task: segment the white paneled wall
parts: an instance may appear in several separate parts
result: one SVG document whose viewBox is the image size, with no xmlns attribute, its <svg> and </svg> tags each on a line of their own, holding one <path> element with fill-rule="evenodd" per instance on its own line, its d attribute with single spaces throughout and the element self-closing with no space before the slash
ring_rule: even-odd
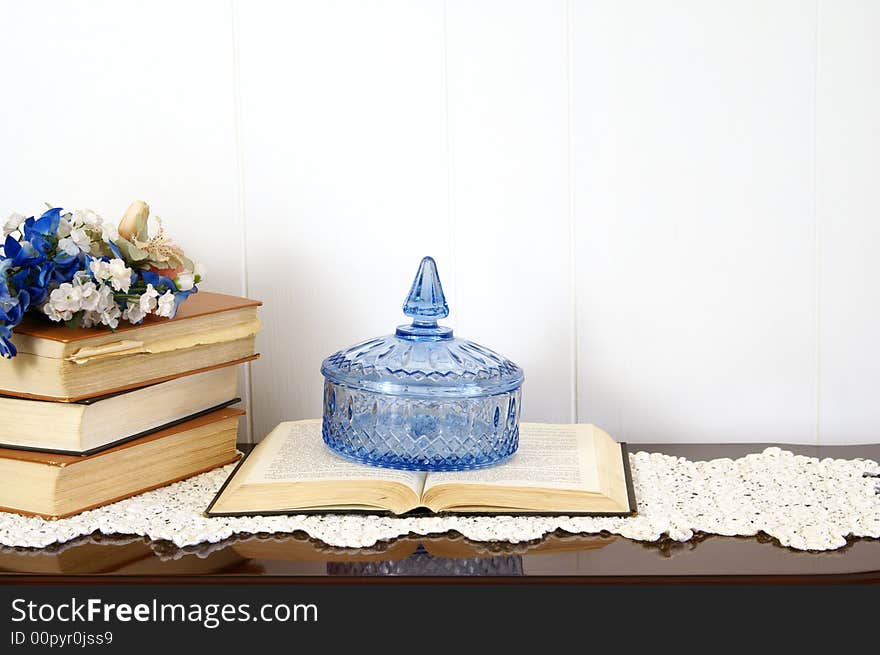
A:
<svg viewBox="0 0 880 655">
<path fill-rule="evenodd" d="M 320 416 L 322 394 L 320 363 L 333 350 L 390 330 L 403 319 L 400 308 L 422 254 L 432 253 L 450 282 L 453 269 L 448 204 L 444 90 L 443 7 L 441 3 L 401 1 L 377 3 L 242 3 L 237 9 L 248 270 L 250 294 L 265 301 L 265 330 L 257 342 L 265 358 L 253 365 L 254 434 L 264 435 L 282 419 Z"/>
<path fill-rule="evenodd" d="M 880 6 L 870 0 L 637 1 L 561 0 L 433 0 L 249 2 L 0 2 L 0 212 L 39 211 L 43 201 L 119 216 L 131 199 L 144 198 L 210 273 L 205 288 L 261 298 L 265 328 L 247 381 L 254 439 L 282 420 L 320 415 L 320 359 L 339 347 L 392 329 L 421 255 L 436 257 L 452 311 L 449 322 L 459 333 L 505 353 L 526 368 L 525 420 L 593 421 L 628 441 L 773 441 L 837 443 L 880 441 L 878 246 L 880 242 L 880 45 Z"/>
<path fill-rule="evenodd" d="M 239 208 L 234 103 L 235 95 L 231 5 L 206 0 L 179 2 L 173 0 L 85 2 L 42 1 L 20 2 L 1 0 L 0 5 L 0 214 L 4 219 L 11 211 L 40 214 L 45 202 L 69 208 L 92 208 L 106 218 L 120 218 L 132 199 L 145 199 L 191 256 L 207 265 L 211 290 L 245 295 L 242 223 Z M 250 424 L 243 420 L 241 428 L 247 433 Z"/>
<path fill-rule="evenodd" d="M 815 7 L 798 0 L 643 2 L 576 3 L 572 17 L 574 137 L 579 367 L 579 415 L 606 426 L 614 434 L 636 435 L 644 440 L 811 441 L 816 439 L 816 357 L 814 159 Z"/>
<path fill-rule="evenodd" d="M 523 411 L 531 421 L 575 421 L 573 397 L 574 364 L 573 317 L 573 287 L 571 278 L 566 35 L 565 6 L 563 1 L 483 2 L 460 0 L 446 4 L 447 102 L 449 120 L 451 217 L 453 230 L 455 295 L 449 299 L 458 316 L 459 334 L 502 352 L 524 368 Z"/>
<path fill-rule="evenodd" d="M 847 0 L 821 3 L 818 56 L 817 121 L 818 286 L 819 326 L 819 430 L 822 441 L 880 442 L 880 258 L 880 41 L 880 3 Z"/>
</svg>

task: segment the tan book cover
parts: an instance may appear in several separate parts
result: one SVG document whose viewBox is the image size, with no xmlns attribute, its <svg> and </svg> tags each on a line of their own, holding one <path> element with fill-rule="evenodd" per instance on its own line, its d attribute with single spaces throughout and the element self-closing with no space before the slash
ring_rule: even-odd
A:
<svg viewBox="0 0 880 655">
<path fill-rule="evenodd" d="M 629 516 L 637 511 L 627 449 L 595 425 L 520 423 L 519 449 L 508 461 L 484 469 L 442 472 L 424 472 L 378 468 L 344 459 L 329 450 L 322 440 L 320 419 L 281 423 L 246 456 L 205 511 L 208 516 L 223 516 L 353 512 L 403 515 L 428 513 Z"/>
<path fill-rule="evenodd" d="M 205 371 L 230 362 L 246 361 L 255 357 L 255 336 L 261 327 L 256 311 L 261 302 L 251 299 L 200 291 L 180 305 L 177 315 L 170 320 L 150 316 L 140 325 L 121 325 L 115 330 L 104 328 L 71 328 L 29 314 L 12 336 L 19 353 L 14 359 L 0 362 L 0 394 L 42 400 L 72 402 L 169 380 L 184 374 Z"/>
<path fill-rule="evenodd" d="M 240 360 L 215 367 L 206 371 L 187 373 L 159 383 L 76 402 L 55 402 L 0 395 L 0 447 L 79 455 L 89 455 L 172 426 L 210 412 L 239 402 L 237 364 L 244 360 Z"/>
<path fill-rule="evenodd" d="M 0 479 L 16 482 L 0 485 L 0 510 L 53 519 L 68 516 L 104 505 L 181 480 L 235 461 L 241 456 L 236 447 L 238 420 L 246 412 L 235 408 L 223 408 L 94 454 L 82 456 L 2 448 L 0 452 Z"/>
</svg>

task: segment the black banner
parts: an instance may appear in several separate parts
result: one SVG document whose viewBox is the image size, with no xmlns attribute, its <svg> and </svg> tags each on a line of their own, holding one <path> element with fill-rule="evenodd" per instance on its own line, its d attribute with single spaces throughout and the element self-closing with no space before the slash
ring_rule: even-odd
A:
<svg viewBox="0 0 880 655">
<path fill-rule="evenodd" d="M 878 599 L 877 587 L 777 587 L 546 585 L 307 584 L 265 585 L 84 585 L 80 586 L 0 585 L 0 603 L 4 629 L 0 639 L 1 653 L 87 650 L 97 652 L 138 652 L 145 647 L 158 653 L 183 652 L 182 645 L 198 643 L 200 652 L 274 652 L 279 644 L 320 643 L 328 647 L 339 645 L 401 645 L 433 642 L 474 646 L 476 642 L 492 645 L 519 644 L 527 634 L 551 640 L 555 649 L 567 644 L 585 649 L 596 633 L 617 634 L 631 644 L 639 639 L 689 640 L 701 632 L 785 634 L 788 646 L 798 639 L 797 627 L 821 610 L 823 628 L 830 629 L 835 619 L 850 623 L 854 617 L 846 607 L 870 609 Z M 847 634 L 849 644 L 857 635 Z"/>
</svg>

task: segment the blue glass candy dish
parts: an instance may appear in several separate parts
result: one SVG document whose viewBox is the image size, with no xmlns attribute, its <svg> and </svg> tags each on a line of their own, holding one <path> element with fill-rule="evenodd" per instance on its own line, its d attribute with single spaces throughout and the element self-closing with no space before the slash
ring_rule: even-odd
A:
<svg viewBox="0 0 880 655">
<path fill-rule="evenodd" d="M 453 336 L 452 330 L 436 322 L 450 313 L 433 258 L 424 257 L 402 309 L 413 323 L 399 326 L 393 334 L 374 338 L 337 352 L 323 361 L 320 372 L 325 377 L 322 432 L 325 443 L 337 453 L 352 460 L 388 468 L 429 471 L 453 471 L 480 468 L 499 463 L 513 454 L 518 448 L 522 369 L 508 359 L 480 345 Z"/>
</svg>

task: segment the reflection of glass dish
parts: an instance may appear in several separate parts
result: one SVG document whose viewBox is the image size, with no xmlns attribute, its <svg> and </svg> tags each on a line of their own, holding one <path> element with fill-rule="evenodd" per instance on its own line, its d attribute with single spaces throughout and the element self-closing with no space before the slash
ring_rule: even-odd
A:
<svg viewBox="0 0 880 655">
<path fill-rule="evenodd" d="M 372 339 L 338 352 L 325 359 L 320 370 L 325 378 L 323 406 L 323 437 L 328 446 L 345 457 L 378 466 L 416 470 L 464 470 L 493 465 L 512 455 L 518 447 L 522 370 L 513 362 L 478 344 L 452 336 L 452 329 L 437 324 L 437 319 L 448 316 L 448 308 L 433 259 L 423 258 L 403 310 L 413 319 L 412 324 L 399 326 L 394 334 Z"/>
<path fill-rule="evenodd" d="M 348 576 L 518 576 L 523 575 L 523 564 L 521 555 L 500 555 L 488 557 L 456 558 L 437 557 L 429 553 L 423 545 L 419 545 L 416 552 L 402 560 L 388 561 L 327 562 L 327 575 Z"/>
</svg>

